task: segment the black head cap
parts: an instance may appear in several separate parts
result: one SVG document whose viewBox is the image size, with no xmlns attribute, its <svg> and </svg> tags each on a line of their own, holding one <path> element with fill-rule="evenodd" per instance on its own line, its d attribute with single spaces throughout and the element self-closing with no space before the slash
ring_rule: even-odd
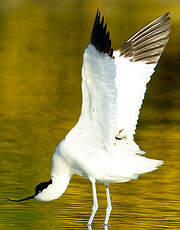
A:
<svg viewBox="0 0 180 230">
<path fill-rule="evenodd" d="M 43 182 L 36 186 L 35 191 L 35 196 L 39 194 L 40 193 L 50 185 L 48 184 L 52 184 L 52 179 L 51 179 L 47 182 Z"/>
<path fill-rule="evenodd" d="M 51 179 L 47 182 L 43 182 L 36 186 L 35 190 L 35 194 L 32 196 L 18 200 L 14 200 L 7 198 L 9 201 L 15 202 L 19 202 L 27 200 L 32 199 L 41 192 L 48 187 L 49 184 L 52 184 L 52 179 Z"/>
</svg>

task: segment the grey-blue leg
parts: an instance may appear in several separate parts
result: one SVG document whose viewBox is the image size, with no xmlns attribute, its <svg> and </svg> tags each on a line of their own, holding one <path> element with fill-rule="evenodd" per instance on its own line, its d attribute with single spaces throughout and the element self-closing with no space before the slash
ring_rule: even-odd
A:
<svg viewBox="0 0 180 230">
<path fill-rule="evenodd" d="M 88 222 L 88 225 L 91 225 L 93 221 L 95 215 L 98 208 L 98 203 L 96 189 L 96 183 L 95 179 L 90 179 L 92 183 L 92 187 L 93 197 L 93 203 L 92 212 Z"/>
<path fill-rule="evenodd" d="M 107 184 L 105 184 L 106 188 L 106 192 L 107 202 L 106 215 L 104 223 L 105 226 L 109 225 L 108 224 L 109 219 L 112 208 L 110 196 L 109 185 Z"/>
</svg>

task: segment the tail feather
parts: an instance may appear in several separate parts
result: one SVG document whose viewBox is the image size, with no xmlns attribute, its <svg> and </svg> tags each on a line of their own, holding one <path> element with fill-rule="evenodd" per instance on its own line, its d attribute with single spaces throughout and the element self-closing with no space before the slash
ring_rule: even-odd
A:
<svg viewBox="0 0 180 230">
<path fill-rule="evenodd" d="M 150 172 L 155 170 L 164 163 L 162 162 L 164 161 L 158 160 L 150 159 L 143 156 L 137 155 L 129 157 L 125 158 L 127 159 L 123 158 L 123 161 L 121 161 L 121 165 L 120 166 L 121 170 L 120 174 L 126 178 L 133 179 L 137 179 L 140 174 L 142 174 Z"/>
<path fill-rule="evenodd" d="M 163 165 L 163 161 L 159 160 L 150 159 L 145 157 L 141 157 L 140 155 L 139 164 L 138 162 L 137 167 L 136 174 L 141 174 L 150 172 L 156 170 L 159 166 Z"/>
</svg>

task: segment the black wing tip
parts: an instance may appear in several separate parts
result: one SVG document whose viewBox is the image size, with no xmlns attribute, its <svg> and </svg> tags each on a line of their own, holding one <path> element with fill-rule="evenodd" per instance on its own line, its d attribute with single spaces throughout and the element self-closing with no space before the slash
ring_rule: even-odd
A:
<svg viewBox="0 0 180 230">
<path fill-rule="evenodd" d="M 166 17 L 171 13 L 169 12 L 169 11 L 167 12 L 162 16 Z M 168 18 L 170 18 L 169 16 Z"/>
<path fill-rule="evenodd" d="M 100 11 L 98 8 L 97 11 L 95 19 L 94 24 L 91 35 L 90 39 L 90 43 L 95 46 L 95 47 L 98 51 L 102 53 L 107 54 L 111 57 L 112 57 L 113 53 L 113 49 L 111 47 L 111 43 L 109 31 L 107 31 L 107 25 L 108 24 L 104 23 L 104 15 L 101 19 Z"/>
<path fill-rule="evenodd" d="M 163 15 L 161 16 L 166 19 L 168 21 L 170 21 L 171 17 L 169 16 L 170 12 L 167 12 Z"/>
</svg>

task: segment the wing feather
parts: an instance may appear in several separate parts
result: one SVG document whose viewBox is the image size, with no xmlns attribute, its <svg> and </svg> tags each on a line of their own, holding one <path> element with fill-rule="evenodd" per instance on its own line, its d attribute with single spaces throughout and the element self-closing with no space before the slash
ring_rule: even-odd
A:
<svg viewBox="0 0 180 230">
<path fill-rule="evenodd" d="M 113 51 L 111 47 L 111 43 L 109 31 L 107 31 L 107 24 L 104 24 L 104 17 L 101 19 L 99 10 L 98 9 L 96 16 L 90 40 L 90 43 L 88 47 L 85 51 L 83 56 L 82 79 L 82 98 L 83 96 L 81 115 L 78 123 L 75 130 L 72 131 L 73 135 L 80 129 L 81 135 L 88 135 L 88 138 L 93 138 L 93 136 L 96 136 L 96 142 L 100 141 L 107 147 L 115 141 L 115 137 L 117 133 L 116 119 L 117 115 L 117 91 L 115 79 L 116 73 L 116 66 L 114 62 L 114 58 L 112 57 Z M 84 129 L 86 134 L 82 134 Z"/>
<path fill-rule="evenodd" d="M 152 22 L 138 32 L 134 35 L 126 42 L 120 47 L 119 52 L 120 50 L 120 55 L 124 57 L 129 57 L 130 62 L 142 61 L 146 62 L 148 64 L 157 63 L 163 50 L 166 45 L 168 41 L 168 36 L 170 32 L 170 21 L 169 23 L 170 18 L 168 16 L 169 13 L 167 13 Z"/>
<path fill-rule="evenodd" d="M 103 141 L 106 146 L 111 145 L 114 139 L 117 132 L 116 122 L 117 108 L 117 92 L 115 80 L 116 70 L 115 64 L 113 59 L 107 55 L 105 55 L 96 50 L 96 48 L 90 44 L 85 51 L 83 58 L 82 82 L 83 102 L 81 116 L 82 121 L 83 119 L 83 124 L 87 127 L 88 123 L 91 127 L 91 131 L 94 127 L 94 132 L 99 132 L 102 137 Z"/>
<path fill-rule="evenodd" d="M 160 17 L 142 29 L 121 46 L 119 50 L 113 52 L 111 45 L 110 35 L 107 29 L 107 25 L 104 21 L 104 17 L 101 18 L 99 10 L 98 9 L 90 39 L 90 43 L 83 56 L 82 79 L 82 98 L 83 96 L 81 115 L 77 124 L 65 138 L 71 140 L 76 137 L 83 139 L 82 136 L 89 139 L 93 139 L 96 145 L 99 141 L 104 144 L 107 148 L 125 137 L 129 144 L 135 149 L 134 152 L 139 151 L 138 147 L 133 140 L 133 136 L 135 133 L 136 126 L 140 110 L 146 89 L 146 85 L 149 81 L 159 58 L 164 48 L 168 41 L 169 29 L 170 24 L 169 21 L 168 13 Z"/>
<path fill-rule="evenodd" d="M 111 58 L 112 56 L 113 52 L 113 48 L 112 50 L 111 45 L 110 34 L 108 30 L 107 32 L 107 24 L 104 25 L 104 16 L 100 21 L 100 13 L 98 9 L 97 12 L 94 24 L 91 35 L 90 39 L 90 43 L 101 53 L 108 54 Z"/>
<path fill-rule="evenodd" d="M 150 78 L 154 71 L 154 69 L 168 41 L 168 36 L 170 32 L 170 24 L 168 14 L 170 13 L 167 13 L 152 22 L 138 32 L 134 35 L 126 42 L 122 45 L 118 51 L 114 51 L 115 61 L 117 67 L 117 71 L 116 82 L 118 90 L 118 106 L 117 104 L 118 110 L 117 117 L 118 129 L 123 131 L 120 136 L 126 135 L 129 139 L 133 139 L 140 110 L 144 97 L 146 90 L 146 86 L 150 79 Z"/>
</svg>

